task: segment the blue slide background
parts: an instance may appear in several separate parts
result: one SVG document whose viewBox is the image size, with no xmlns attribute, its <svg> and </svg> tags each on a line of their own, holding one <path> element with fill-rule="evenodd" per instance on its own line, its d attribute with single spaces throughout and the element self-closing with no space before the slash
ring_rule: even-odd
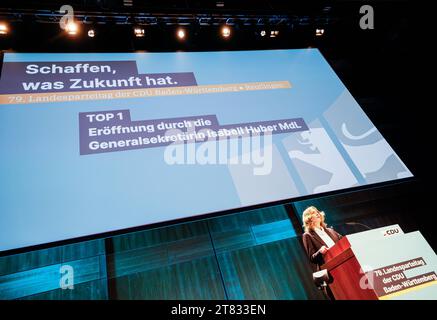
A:
<svg viewBox="0 0 437 320">
<path fill-rule="evenodd" d="M 0 135 L 1 155 L 0 178 L 0 251 L 56 241 L 241 207 L 267 201 L 256 198 L 242 201 L 241 195 L 246 183 L 237 180 L 227 165 L 184 165 L 168 166 L 163 159 L 164 147 L 105 153 L 83 156 L 79 155 L 79 137 L 78 112 L 87 112 L 129 109 L 133 120 L 140 120 L 216 114 L 220 125 L 302 117 L 308 125 L 319 119 L 356 181 L 352 186 L 397 179 L 401 176 L 369 181 L 362 175 L 351 157 L 347 156 L 340 138 L 335 137 L 335 127 L 328 128 L 330 121 L 324 114 L 347 90 L 317 49 L 235 52 L 167 53 L 73 54 L 5 54 L 4 62 L 137 60 L 138 73 L 194 72 L 198 85 L 289 80 L 293 87 L 287 89 L 192 95 L 35 104 L 15 105 L 0 105 Z M 309 170 L 302 169 L 286 155 L 290 150 L 282 139 L 293 134 L 281 134 L 274 137 L 274 143 L 291 180 L 289 184 L 296 186 L 295 190 L 286 190 L 279 180 L 261 180 L 275 193 L 267 200 L 274 201 L 314 193 L 303 186 Z M 366 130 L 373 125 L 357 106 L 359 118 Z M 355 108 L 356 102 L 349 96 L 347 101 Z M 403 177 L 412 176 L 407 168 Z"/>
</svg>

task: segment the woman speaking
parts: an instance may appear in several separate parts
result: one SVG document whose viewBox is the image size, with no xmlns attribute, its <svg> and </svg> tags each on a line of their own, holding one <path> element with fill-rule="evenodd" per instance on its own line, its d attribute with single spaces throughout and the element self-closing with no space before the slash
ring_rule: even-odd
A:
<svg viewBox="0 0 437 320">
<path fill-rule="evenodd" d="M 316 207 L 310 205 L 303 213 L 303 225 L 305 233 L 303 235 L 303 242 L 306 253 L 310 260 L 313 272 L 319 271 L 322 264 L 324 264 L 324 256 L 332 246 L 339 241 L 343 237 L 332 228 L 328 228 L 325 222 L 325 215 L 323 211 L 319 211 Z"/>
<path fill-rule="evenodd" d="M 343 237 L 332 228 L 328 228 L 325 222 L 325 215 L 323 211 L 319 211 L 316 207 L 310 205 L 303 213 L 303 225 L 305 232 L 303 235 L 303 242 L 306 253 L 309 258 L 313 272 L 317 272 L 324 263 L 324 256 L 332 246 L 333 246 Z M 334 296 L 329 288 L 330 287 L 324 287 L 324 292 L 328 299 L 335 300 Z M 329 282 L 333 280 L 330 278 Z"/>
</svg>

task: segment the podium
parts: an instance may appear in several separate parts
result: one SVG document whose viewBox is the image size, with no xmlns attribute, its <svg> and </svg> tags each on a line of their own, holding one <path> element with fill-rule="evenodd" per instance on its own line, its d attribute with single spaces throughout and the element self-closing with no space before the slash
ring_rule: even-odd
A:
<svg viewBox="0 0 437 320">
<path fill-rule="evenodd" d="M 433 250 L 418 231 L 408 233 L 404 233 L 398 225 L 394 225 L 349 235 L 344 237 L 333 246 L 329 250 L 324 257 L 325 262 L 320 269 L 327 269 L 333 280 L 328 284 L 336 300 L 376 300 L 399 299 L 437 299 L 437 257 Z"/>
<path fill-rule="evenodd" d="M 374 290 L 360 287 L 360 283 L 366 280 L 362 276 L 366 277 L 362 271 L 362 267 L 356 257 L 347 236 L 344 236 L 337 244 L 331 248 L 325 256 L 325 263 L 322 267 L 322 269 L 327 269 L 333 279 L 333 283 L 328 284 L 334 296 L 337 300 L 378 300 L 378 297 Z"/>
</svg>

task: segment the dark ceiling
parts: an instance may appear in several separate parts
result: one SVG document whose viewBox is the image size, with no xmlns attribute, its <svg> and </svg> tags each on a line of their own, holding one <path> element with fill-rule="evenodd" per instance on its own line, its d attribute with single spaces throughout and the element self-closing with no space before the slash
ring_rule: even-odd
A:
<svg viewBox="0 0 437 320">
<path fill-rule="evenodd" d="M 332 54 L 343 54 L 343 50 L 353 50 L 351 44 L 371 42 L 379 45 L 394 42 L 406 28 L 407 3 L 403 1 L 371 1 L 375 11 L 377 28 L 365 31 L 359 28 L 360 7 L 369 1 L 327 1 L 231 0 L 216 1 L 204 0 L 96 0 L 68 1 L 74 10 L 76 22 L 80 22 L 82 31 L 74 40 L 60 32 L 59 21 L 63 15 L 59 10 L 66 1 L 43 0 L 39 1 L 1 0 L 0 5 L 0 21 L 7 21 L 11 27 L 10 37 L 2 37 L 2 49 L 12 49 L 20 51 L 121 51 L 144 50 L 152 51 L 197 50 L 232 50 L 289 47 L 323 46 L 331 49 Z M 220 38 L 217 31 L 224 23 L 232 27 L 233 36 L 225 42 Z M 182 43 L 176 41 L 174 29 L 183 26 L 188 32 L 188 39 Z M 268 37 L 262 38 L 259 34 L 261 30 L 280 30 L 279 36 L 273 40 Z M 139 39 L 135 38 L 132 31 L 133 26 L 145 27 L 146 37 Z M 315 38 L 315 28 L 324 28 L 326 32 L 322 39 Z M 96 38 L 89 39 L 86 32 L 90 27 L 97 30 Z"/>
</svg>

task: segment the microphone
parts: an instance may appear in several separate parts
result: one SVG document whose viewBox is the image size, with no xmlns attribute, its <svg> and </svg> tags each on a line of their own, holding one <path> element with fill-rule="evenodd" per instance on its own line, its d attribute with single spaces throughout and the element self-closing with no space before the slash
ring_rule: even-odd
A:
<svg viewBox="0 0 437 320">
<path fill-rule="evenodd" d="M 373 229 L 368 226 L 362 223 L 356 222 L 347 222 L 344 224 L 349 225 L 358 225 L 363 227 L 369 230 L 371 230 Z"/>
</svg>

